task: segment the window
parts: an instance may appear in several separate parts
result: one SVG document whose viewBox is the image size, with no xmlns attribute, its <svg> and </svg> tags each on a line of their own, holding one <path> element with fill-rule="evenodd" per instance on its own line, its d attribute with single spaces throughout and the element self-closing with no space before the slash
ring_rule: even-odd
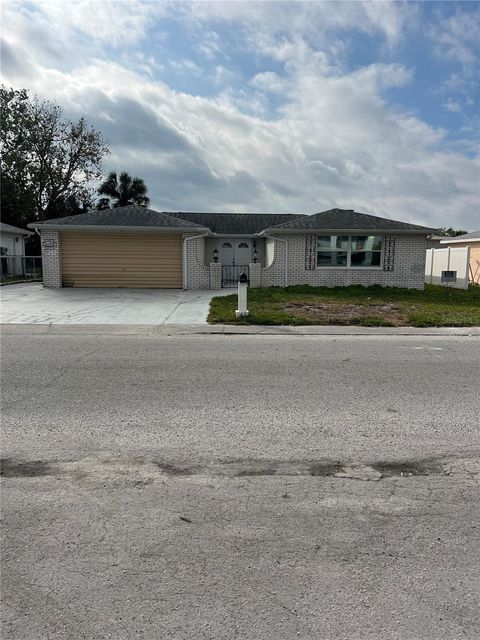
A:
<svg viewBox="0 0 480 640">
<path fill-rule="evenodd" d="M 241 248 L 247 248 L 248 250 L 249 246 L 246 242 L 242 242 L 240 243 L 239 243 L 238 247 Z"/>
<path fill-rule="evenodd" d="M 347 266 L 349 236 L 317 236 L 317 267 L 343 266 Z"/>
<path fill-rule="evenodd" d="M 229 242 L 224 242 L 222 246 L 224 248 L 232 248 L 232 244 Z"/>
<path fill-rule="evenodd" d="M 317 236 L 317 268 L 330 267 L 349 267 L 353 268 L 372 267 L 380 267 L 381 263 L 383 240 L 382 236 L 355 235 L 351 236 L 342 235 L 342 236 L 329 235 L 327 236 Z"/>
</svg>

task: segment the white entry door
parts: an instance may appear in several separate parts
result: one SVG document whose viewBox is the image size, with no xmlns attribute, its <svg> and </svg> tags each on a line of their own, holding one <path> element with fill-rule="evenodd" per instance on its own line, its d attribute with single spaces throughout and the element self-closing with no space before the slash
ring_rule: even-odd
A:
<svg viewBox="0 0 480 640">
<path fill-rule="evenodd" d="M 242 240 L 236 241 L 235 248 L 235 264 L 244 265 L 249 265 L 251 261 L 251 257 L 252 251 L 251 246 L 251 242 L 248 238 L 247 240 Z"/>
<path fill-rule="evenodd" d="M 221 265 L 250 265 L 252 254 L 252 243 L 250 239 L 229 239 L 220 241 L 219 257 Z"/>
<path fill-rule="evenodd" d="M 220 263 L 223 265 L 230 265 L 234 264 L 235 252 L 235 245 L 234 240 L 226 240 L 224 241 L 220 241 L 220 248 L 219 253 Z"/>
</svg>

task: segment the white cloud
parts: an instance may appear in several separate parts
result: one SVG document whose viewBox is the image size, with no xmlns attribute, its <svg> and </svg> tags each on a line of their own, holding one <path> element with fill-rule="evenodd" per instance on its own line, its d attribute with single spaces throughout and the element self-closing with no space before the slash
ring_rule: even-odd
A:
<svg viewBox="0 0 480 640">
<path fill-rule="evenodd" d="M 229 69 L 223 65 L 216 65 L 213 69 L 212 74 L 212 78 L 215 84 L 219 85 L 223 85 L 233 81 L 234 80 L 239 78 L 238 73 Z"/>
<path fill-rule="evenodd" d="M 261 90 L 274 93 L 283 93 L 286 89 L 288 85 L 288 80 L 273 72 L 269 71 L 256 74 L 250 81 L 251 85 Z"/>
<path fill-rule="evenodd" d="M 261 47 L 265 40 L 282 33 L 304 33 L 309 41 L 317 41 L 327 32 L 354 29 L 370 33 L 380 33 L 390 45 L 396 44 L 401 38 L 407 22 L 411 24 L 417 19 L 417 8 L 406 3 L 380 2 L 235 2 L 224 2 L 194 2 L 183 5 L 184 16 L 197 23 L 240 23 L 251 28 L 257 35 L 263 32 L 263 38 L 257 40 L 257 46 Z"/>
<path fill-rule="evenodd" d="M 76 0 L 70 3 L 63 0 L 48 0 L 38 4 L 37 7 L 48 22 L 53 34 L 58 29 L 80 33 L 100 43 L 106 43 L 117 46 L 135 42 L 143 36 L 149 23 L 166 12 L 166 6 L 160 2 L 143 2 L 132 0 L 104 0 L 100 2 L 93 0 Z M 17 10 L 29 11 L 24 3 L 14 3 Z M 38 19 L 38 10 L 37 15 L 34 19 Z"/>
<path fill-rule="evenodd" d="M 40 17 L 30 24 L 18 13 L 9 14 L 7 29 L 11 61 L 4 70 L 10 83 L 27 87 L 62 104 L 70 115 L 84 115 L 109 138 L 113 156 L 106 160 L 105 169 L 127 170 L 146 179 L 154 208 L 177 210 L 312 212 L 339 206 L 435 226 L 478 227 L 479 163 L 460 152 L 448 151 L 445 133 L 414 115 L 388 105 L 383 90 L 408 84 L 414 71 L 396 63 L 375 63 L 347 73 L 338 62 L 338 55 L 313 44 L 315 20 L 322 16 L 323 31 L 364 18 L 363 27 L 383 34 L 391 45 L 400 39 L 404 27 L 403 6 L 389 5 L 369 10 L 359 3 L 337 3 L 338 14 L 329 6 L 303 3 L 300 18 L 295 13 L 296 4 L 267 3 L 273 12 L 269 28 L 267 4 L 197 3 L 182 8 L 197 25 L 205 21 L 202 36 L 216 28 L 219 21 L 232 20 L 249 21 L 249 35 L 258 34 L 261 51 L 284 65 L 284 73 L 274 73 L 268 64 L 252 73 L 252 79 L 237 91 L 228 86 L 231 69 L 225 60 L 212 64 L 210 73 L 218 78 L 220 94 L 207 98 L 176 91 L 141 68 L 154 66 L 155 61 L 142 55 L 134 68 L 121 57 L 114 62 L 101 54 L 104 43 L 93 26 L 84 25 L 85 47 L 78 47 L 76 60 L 67 42 L 75 23 L 58 24 L 48 53 L 43 49 L 48 26 Z M 214 59 L 229 44 L 217 37 L 209 54 Z M 280 103 L 274 119 L 268 108 L 272 98 Z M 69 65 L 54 56 L 66 46 Z M 291 22 L 293 37 L 278 32 Z M 191 74 L 198 69 L 187 69 L 184 59 L 180 66 Z M 209 41 L 199 37 L 199 47 Z M 37 38 L 31 38 L 32 29 L 36 29 Z"/>
<path fill-rule="evenodd" d="M 434 43 L 435 51 L 439 57 L 444 57 L 457 62 L 465 68 L 469 68 L 477 64 L 480 38 L 480 8 L 475 11 L 457 11 L 457 13 L 447 18 L 439 17 L 437 22 L 430 26 L 428 33 Z"/>
<path fill-rule="evenodd" d="M 218 34 L 214 31 L 210 30 L 202 34 L 202 40 L 197 46 L 198 50 L 209 60 L 213 60 L 217 55 L 221 53 L 220 43 L 219 42 L 220 40 Z"/>
<path fill-rule="evenodd" d="M 461 105 L 456 101 L 451 98 L 448 98 L 443 104 L 442 102 L 442 107 L 446 110 L 450 112 L 461 112 L 462 110 Z"/>
<path fill-rule="evenodd" d="M 172 69 L 178 72 L 187 72 L 196 75 L 200 75 L 202 71 L 200 66 L 192 60 L 188 59 L 184 59 L 180 60 L 170 60 L 169 65 Z"/>
<path fill-rule="evenodd" d="M 446 18 L 437 11 L 437 20 L 430 24 L 426 32 L 432 44 L 433 51 L 437 59 L 457 65 L 457 70 L 452 71 L 444 82 L 443 87 L 445 91 L 455 91 L 466 93 L 477 91 L 478 87 L 478 69 L 480 61 L 479 55 L 480 29 L 480 9 L 472 11 L 463 11 L 459 10 L 453 15 Z"/>
</svg>

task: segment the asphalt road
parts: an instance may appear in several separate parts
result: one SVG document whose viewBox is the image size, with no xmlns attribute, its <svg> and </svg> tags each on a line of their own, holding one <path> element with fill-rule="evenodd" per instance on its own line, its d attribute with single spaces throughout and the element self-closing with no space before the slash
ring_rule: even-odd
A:
<svg viewBox="0 0 480 640">
<path fill-rule="evenodd" d="M 480 343 L 479 337 L 281 336 L 124 335 L 110 330 L 89 334 L 69 330 L 30 334 L 24 329 L 20 334 L 9 328 L 2 337 L 3 476 L 2 481 L 2 639 L 26 640 L 159 638 L 164 639 L 272 640 L 477 639 L 480 635 L 479 401 Z"/>
</svg>

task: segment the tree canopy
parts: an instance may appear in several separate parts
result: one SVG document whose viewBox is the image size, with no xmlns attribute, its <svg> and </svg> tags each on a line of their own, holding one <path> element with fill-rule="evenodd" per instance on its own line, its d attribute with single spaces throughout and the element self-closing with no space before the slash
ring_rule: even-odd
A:
<svg viewBox="0 0 480 640">
<path fill-rule="evenodd" d="M 455 237 L 460 235 L 464 235 L 468 232 L 464 230 L 455 229 L 451 227 L 449 228 L 442 228 L 438 230 L 437 234 L 442 236 L 451 237 Z"/>
<path fill-rule="evenodd" d="M 112 203 L 114 208 L 134 204 L 142 206 L 148 206 L 150 201 L 147 195 L 148 191 L 145 183 L 143 179 L 138 177 L 131 177 L 127 172 L 123 172 L 117 177 L 117 172 L 111 172 L 98 189 L 98 194 L 105 197 L 99 199 L 97 203 L 97 209 L 102 209 L 109 208 Z"/>
<path fill-rule="evenodd" d="M 75 122 L 64 118 L 61 107 L 50 102 L 33 97 L 25 90 L 17 90 L 1 86 L 0 91 L 1 124 L 0 134 L 2 194 L 1 199 L 3 221 L 23 228 L 29 222 L 75 214 L 93 207 L 93 198 L 95 191 L 95 181 L 101 177 L 101 160 L 109 151 L 106 143 L 101 134 L 87 124 L 84 117 Z"/>
</svg>

